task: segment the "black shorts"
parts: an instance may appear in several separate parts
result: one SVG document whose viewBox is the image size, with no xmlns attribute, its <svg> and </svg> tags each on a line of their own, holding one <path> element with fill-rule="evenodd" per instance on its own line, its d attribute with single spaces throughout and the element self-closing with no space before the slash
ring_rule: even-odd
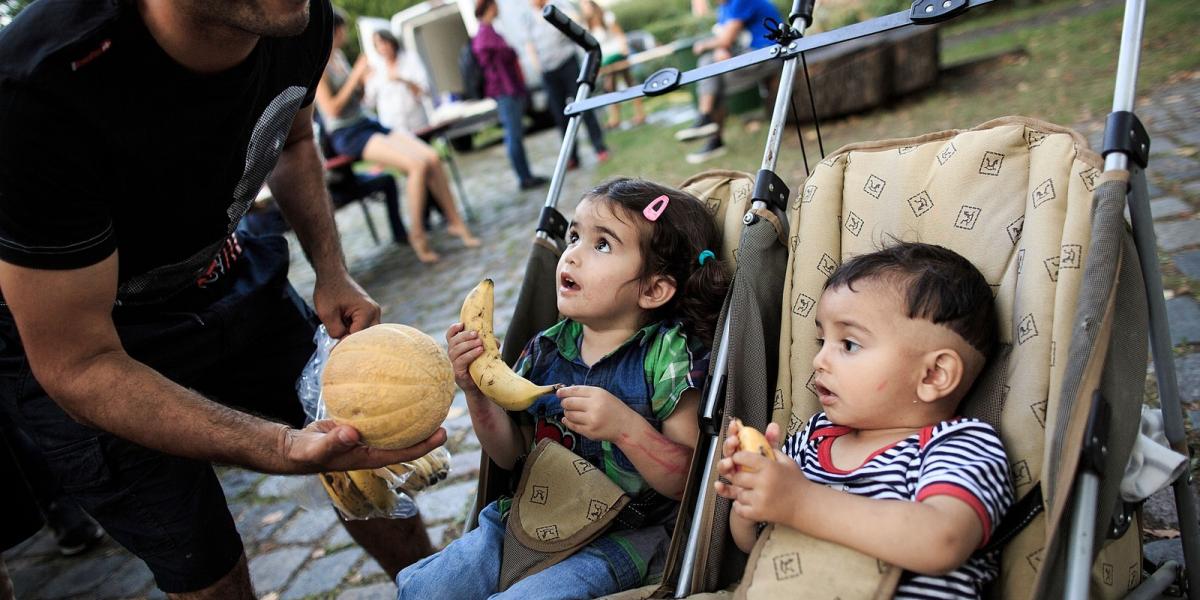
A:
<svg viewBox="0 0 1200 600">
<path fill-rule="evenodd" d="M 192 592 L 209 586 L 230 571 L 244 551 L 216 474 L 209 463 L 163 454 L 73 421 L 43 390 L 31 374 L 10 314 L 2 308 L 0 318 L 0 395 L 3 405 L 46 453 L 47 460 L 62 486 L 119 543 L 146 562 L 163 592 Z M 314 350 L 312 340 L 317 318 L 286 280 L 288 250 L 282 237 L 241 240 L 245 252 L 226 280 L 213 289 L 191 291 L 155 307 L 117 307 L 112 314 L 126 352 L 178 383 L 226 405 L 294 426 L 303 426 L 304 416 L 295 393 L 295 381 Z M 148 398 L 144 410 L 155 410 Z"/>
</svg>

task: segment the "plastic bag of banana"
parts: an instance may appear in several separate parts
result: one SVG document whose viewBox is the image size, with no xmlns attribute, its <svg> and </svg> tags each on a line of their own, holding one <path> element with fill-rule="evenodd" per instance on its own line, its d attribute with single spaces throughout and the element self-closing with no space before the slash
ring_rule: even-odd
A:
<svg viewBox="0 0 1200 600">
<path fill-rule="evenodd" d="M 449 473 L 450 453 L 444 448 L 438 448 L 430 453 L 415 460 L 377 469 L 342 472 L 320 473 L 318 477 L 339 513 L 347 520 L 358 520 L 374 518 L 407 518 L 415 515 L 417 510 L 412 498 L 419 492 L 445 479 Z"/>
</svg>

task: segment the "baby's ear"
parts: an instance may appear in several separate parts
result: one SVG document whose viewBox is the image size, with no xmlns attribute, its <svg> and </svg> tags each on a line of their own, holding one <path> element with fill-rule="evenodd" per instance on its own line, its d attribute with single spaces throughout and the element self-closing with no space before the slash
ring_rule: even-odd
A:
<svg viewBox="0 0 1200 600">
<path fill-rule="evenodd" d="M 639 299 L 639 307 L 645 310 L 653 310 L 664 305 L 672 299 L 677 291 L 676 282 L 672 277 L 661 275 L 652 275 L 647 283 L 643 285 Z"/>
<path fill-rule="evenodd" d="M 925 402 L 934 402 L 953 394 L 963 379 L 965 367 L 964 362 L 957 351 L 947 348 L 927 352 L 922 361 L 923 373 L 917 389 L 918 398 Z"/>
</svg>

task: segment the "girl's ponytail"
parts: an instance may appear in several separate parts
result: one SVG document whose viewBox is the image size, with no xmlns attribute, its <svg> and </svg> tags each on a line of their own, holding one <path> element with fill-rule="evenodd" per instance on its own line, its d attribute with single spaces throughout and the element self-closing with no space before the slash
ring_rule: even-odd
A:
<svg viewBox="0 0 1200 600">
<path fill-rule="evenodd" d="M 677 292 L 678 301 L 677 308 L 680 317 L 684 319 L 688 330 L 707 346 L 711 346 L 715 333 L 718 319 L 730 282 L 729 274 L 721 261 L 715 258 L 708 258 L 703 264 L 699 264 L 678 287 Z"/>
</svg>

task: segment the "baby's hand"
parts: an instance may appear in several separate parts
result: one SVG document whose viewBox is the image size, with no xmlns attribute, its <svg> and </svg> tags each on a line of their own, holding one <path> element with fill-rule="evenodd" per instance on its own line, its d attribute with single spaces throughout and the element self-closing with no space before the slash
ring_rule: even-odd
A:
<svg viewBox="0 0 1200 600">
<path fill-rule="evenodd" d="M 448 351 L 457 385 L 469 396 L 482 393 L 470 375 L 469 367 L 473 361 L 481 356 L 484 351 L 483 344 L 476 331 L 466 331 L 463 323 L 453 323 L 446 333 Z"/>
<path fill-rule="evenodd" d="M 631 416 L 641 419 L 638 414 L 616 397 L 604 389 L 592 386 L 569 386 L 558 389 L 556 393 L 564 410 L 563 423 L 574 432 L 596 441 L 616 442 L 621 433 L 630 429 L 624 425 Z"/>
</svg>

